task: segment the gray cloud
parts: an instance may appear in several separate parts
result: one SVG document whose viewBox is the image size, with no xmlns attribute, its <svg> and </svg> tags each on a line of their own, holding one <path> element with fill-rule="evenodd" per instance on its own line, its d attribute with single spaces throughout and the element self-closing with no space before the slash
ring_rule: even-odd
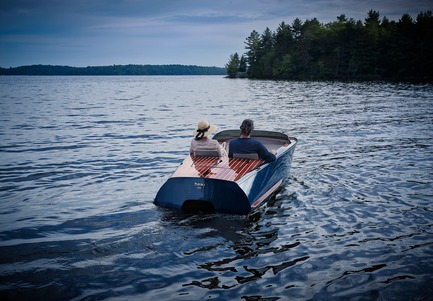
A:
<svg viewBox="0 0 433 301">
<path fill-rule="evenodd" d="M 415 18 L 419 12 L 431 9 L 433 0 L 370 0 L 366 1 L 352 0 L 222 0 L 218 1 L 210 0 L 96 0 L 92 1 L 84 0 L 65 1 L 61 0 L 1 0 L 0 5 L 0 66 L 5 67 L 29 64 L 66 64 L 75 66 L 121 64 L 135 63 L 142 64 L 170 64 L 170 63 L 223 66 L 232 52 L 244 53 L 244 41 L 252 30 L 263 31 L 267 26 L 274 31 L 282 20 L 290 24 L 295 18 L 306 19 L 316 18 L 323 23 L 334 21 L 339 15 L 344 14 L 349 18 L 364 21 L 370 8 L 380 12 L 381 16 L 397 20 L 405 13 L 409 13 Z"/>
</svg>

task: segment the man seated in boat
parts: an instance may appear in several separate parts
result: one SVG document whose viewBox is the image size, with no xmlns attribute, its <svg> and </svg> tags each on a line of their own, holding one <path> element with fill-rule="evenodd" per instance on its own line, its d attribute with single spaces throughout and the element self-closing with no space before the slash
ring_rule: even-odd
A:
<svg viewBox="0 0 433 301">
<path fill-rule="evenodd" d="M 234 154 L 257 154 L 259 159 L 269 162 L 276 160 L 275 151 L 269 152 L 265 146 L 259 141 L 250 137 L 252 132 L 254 128 L 254 122 L 249 119 L 245 119 L 242 123 L 240 127 L 240 137 L 229 142 L 229 151 L 228 155 L 230 158 L 234 157 Z"/>
<path fill-rule="evenodd" d="M 208 136 L 216 131 L 217 127 L 213 124 L 210 124 L 207 120 L 203 120 L 198 123 L 196 128 L 193 133 L 194 137 L 191 143 L 190 150 L 190 154 L 195 156 L 199 151 L 211 154 L 214 154 L 220 157 L 226 155 L 225 149 L 221 146 L 217 140 L 209 139 Z"/>
</svg>

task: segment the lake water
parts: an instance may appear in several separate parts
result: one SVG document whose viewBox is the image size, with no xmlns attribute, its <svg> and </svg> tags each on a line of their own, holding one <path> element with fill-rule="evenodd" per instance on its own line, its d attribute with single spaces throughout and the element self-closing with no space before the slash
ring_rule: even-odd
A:
<svg viewBox="0 0 433 301">
<path fill-rule="evenodd" d="M 433 86 L 404 84 L 261 81 L 257 80 L 232 80 L 214 76 L 156 77 L 0 77 L 0 295 L 2 300 L 387 300 L 433 300 Z M 221 130 L 238 128 L 244 118 L 254 118 L 257 129 L 282 131 L 299 139 L 288 183 L 276 197 L 250 216 L 212 215 L 188 215 L 154 206 L 153 199 L 159 188 L 186 156 L 194 127 L 202 117 L 217 124 Z"/>
</svg>

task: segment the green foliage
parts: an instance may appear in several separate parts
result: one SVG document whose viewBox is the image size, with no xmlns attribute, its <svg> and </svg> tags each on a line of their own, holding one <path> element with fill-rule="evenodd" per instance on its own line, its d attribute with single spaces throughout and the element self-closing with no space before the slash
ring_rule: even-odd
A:
<svg viewBox="0 0 433 301">
<path fill-rule="evenodd" d="M 177 65 L 119 65 L 105 66 L 83 67 L 55 66 L 51 65 L 33 65 L 29 66 L 24 66 L 13 68 L 0 68 L 0 75 L 223 75 L 227 73 L 226 68 Z"/>
<path fill-rule="evenodd" d="M 244 55 L 242 55 L 240 59 L 239 66 L 239 70 L 238 68 L 239 73 L 245 73 L 247 70 L 247 61 Z"/>
<path fill-rule="evenodd" d="M 240 67 L 241 60 L 236 53 L 237 61 L 231 56 L 229 62 L 226 66 L 230 78 L 239 76 L 239 71 L 247 74 L 251 78 L 303 80 L 379 80 L 433 82 L 433 17 L 431 11 L 421 12 L 414 21 L 409 14 L 405 14 L 397 21 L 391 21 L 385 17 L 381 20 L 379 12 L 370 10 L 364 22 L 346 18 L 346 15 L 340 15 L 336 21 L 325 24 L 320 23 L 316 18 L 303 22 L 297 18 L 289 26 L 283 21 L 274 32 L 267 27 L 261 35 L 254 29 L 245 41 L 245 66 Z"/>
<path fill-rule="evenodd" d="M 240 59 L 238 53 L 233 53 L 235 54 L 231 54 L 228 62 L 225 66 L 226 70 L 227 70 L 227 74 L 229 78 L 246 77 L 247 66 L 247 62 L 246 58 L 242 55 Z"/>
<path fill-rule="evenodd" d="M 226 65 L 227 73 L 229 78 L 235 78 L 237 75 L 239 69 L 240 61 L 238 54 L 239 53 L 237 53 L 230 55 L 230 57 L 229 61 Z"/>
</svg>

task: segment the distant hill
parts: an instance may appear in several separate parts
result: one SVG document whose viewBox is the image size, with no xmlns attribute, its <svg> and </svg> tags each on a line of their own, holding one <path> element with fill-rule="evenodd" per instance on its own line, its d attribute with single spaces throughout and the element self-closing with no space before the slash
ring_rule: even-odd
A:
<svg viewBox="0 0 433 301">
<path fill-rule="evenodd" d="M 86 67 L 76 67 L 53 65 L 33 65 L 10 68 L 0 68 L 0 75 L 226 75 L 227 73 L 226 68 L 216 67 L 207 67 L 191 65 L 131 65 L 92 66 Z"/>
</svg>

